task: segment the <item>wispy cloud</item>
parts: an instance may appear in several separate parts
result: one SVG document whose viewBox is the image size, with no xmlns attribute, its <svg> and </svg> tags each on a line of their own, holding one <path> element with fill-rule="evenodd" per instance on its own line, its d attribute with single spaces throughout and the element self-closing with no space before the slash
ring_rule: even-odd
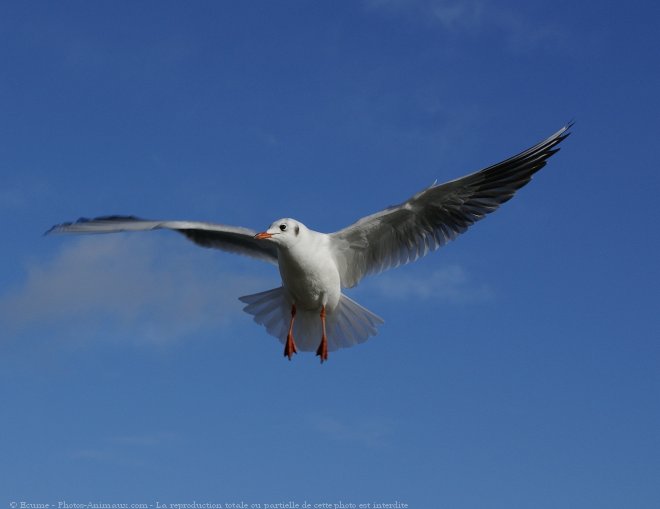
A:
<svg viewBox="0 0 660 509">
<path fill-rule="evenodd" d="M 0 182 L 0 209 L 23 209 L 40 200 L 47 196 L 49 192 L 48 187 L 45 180 L 37 177 L 29 176 L 18 176 L 9 181 L 4 180 Z"/>
<path fill-rule="evenodd" d="M 70 452 L 69 456 L 75 460 L 90 461 L 97 463 L 108 463 L 126 467 L 145 467 L 152 463 L 154 453 L 174 443 L 179 439 L 178 435 L 168 432 L 154 432 L 145 434 L 109 437 L 99 440 L 87 447 L 81 447 Z"/>
<path fill-rule="evenodd" d="M 24 202 L 24 196 L 13 189 L 0 189 L 0 208 L 19 208 Z"/>
<path fill-rule="evenodd" d="M 429 13 L 433 20 L 441 25 L 444 29 L 452 31 L 471 31 L 480 28 L 485 22 L 484 18 L 487 10 L 484 2 L 479 0 L 469 0 L 465 1 L 440 1 L 430 2 L 428 7 Z"/>
<path fill-rule="evenodd" d="M 70 239 L 52 260 L 33 262 L 27 265 L 25 282 L 0 297 L 0 317 L 4 328 L 3 335 L 16 336 L 25 331 L 48 329 L 50 335 L 74 338 L 128 338 L 139 341 L 164 342 L 184 338 L 202 329 L 222 327 L 240 315 L 241 304 L 236 297 L 264 288 L 267 283 L 249 274 L 221 270 L 222 263 L 205 251 L 180 250 L 163 237 L 154 240 L 143 237 L 108 236 Z"/>
<path fill-rule="evenodd" d="M 370 284 L 370 288 L 375 288 L 382 297 L 397 300 L 438 300 L 457 304 L 469 302 L 479 302 L 493 299 L 493 291 L 488 285 L 472 281 L 466 270 L 458 265 L 451 265 L 434 271 L 430 274 L 424 275 L 399 272 L 386 273 L 375 278 Z"/>
<path fill-rule="evenodd" d="M 466 35 L 475 36 L 488 32 L 498 32 L 511 50 L 522 52 L 530 51 L 551 43 L 554 47 L 561 38 L 561 29 L 549 25 L 542 20 L 530 20 L 518 11 L 511 10 L 489 0 L 365 0 L 366 6 L 372 10 L 400 15 L 405 14 L 435 26 L 452 35 Z"/>
<path fill-rule="evenodd" d="M 153 447 L 163 445 L 171 442 L 177 439 L 177 435 L 175 433 L 167 432 L 154 432 L 146 434 L 127 435 L 115 436 L 108 439 L 109 442 L 122 446 L 147 447 Z"/>
<path fill-rule="evenodd" d="M 393 433 L 393 426 L 388 422 L 382 419 L 370 418 L 354 418 L 350 420 L 333 417 L 325 415 L 314 415 L 307 418 L 312 428 L 332 440 L 339 442 L 346 442 L 360 445 L 372 448 L 379 448 L 387 445 L 389 438 Z"/>
</svg>

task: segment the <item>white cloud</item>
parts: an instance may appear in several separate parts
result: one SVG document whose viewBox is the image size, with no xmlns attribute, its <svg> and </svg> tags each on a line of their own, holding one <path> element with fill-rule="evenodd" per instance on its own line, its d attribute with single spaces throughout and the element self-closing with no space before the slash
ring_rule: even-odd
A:
<svg viewBox="0 0 660 509">
<path fill-rule="evenodd" d="M 4 180 L 0 182 L 0 208 L 9 209 L 23 209 L 40 200 L 49 195 L 49 190 L 45 180 L 35 176 L 28 175 L 15 177 L 10 181 Z"/>
<path fill-rule="evenodd" d="M 173 442 L 179 437 L 175 433 L 167 432 L 153 432 L 153 433 L 130 435 L 115 436 L 108 439 L 108 441 L 119 446 L 142 447 L 154 447 Z"/>
<path fill-rule="evenodd" d="M 526 52 L 547 44 L 554 47 L 563 39 L 560 29 L 550 26 L 542 20 L 530 20 L 518 11 L 507 9 L 489 0 L 364 0 L 367 7 L 374 10 L 398 15 L 402 14 L 411 15 L 419 20 L 441 28 L 448 33 L 477 35 L 489 31 L 498 32 L 511 50 Z"/>
<path fill-rule="evenodd" d="M 3 338 L 16 338 L 35 333 L 49 339 L 64 338 L 75 343 L 104 340 L 144 343 L 163 343 L 190 338 L 201 332 L 219 330 L 241 321 L 251 325 L 251 321 L 242 311 L 239 296 L 271 288 L 279 282 L 276 272 L 269 265 L 260 270 L 257 261 L 236 259 L 224 254 L 185 244 L 185 239 L 164 235 L 109 235 L 60 239 L 62 247 L 51 260 L 40 259 L 27 264 L 24 282 L 0 295 L 0 320 L 3 324 Z M 461 266 L 451 265 L 430 273 L 411 270 L 387 272 L 373 278 L 362 288 L 370 293 L 375 290 L 382 298 L 398 300 L 433 300 L 459 304 L 492 299 L 492 292 L 487 285 L 473 281 Z"/>
<path fill-rule="evenodd" d="M 99 463 L 106 463 L 129 467 L 142 467 L 152 464 L 154 451 L 166 448 L 180 439 L 179 435 L 168 432 L 153 432 L 147 434 L 131 435 L 111 437 L 96 441 L 92 444 L 70 451 L 69 456 L 75 460 L 88 461 Z"/>
<path fill-rule="evenodd" d="M 248 273 L 229 271 L 225 262 L 209 251 L 179 248 L 185 241 L 181 239 L 154 238 L 119 235 L 70 239 L 52 260 L 28 263 L 24 284 L 0 296 L 0 315 L 6 334 L 17 336 L 24 332 L 47 330 L 51 336 L 66 336 L 73 339 L 126 338 L 139 341 L 164 342 L 185 338 L 201 330 L 222 327 L 242 314 L 239 296 L 268 288 L 270 283 Z"/>
<path fill-rule="evenodd" d="M 433 19 L 440 23 L 444 29 L 452 31 L 471 30 L 478 28 L 484 23 L 484 17 L 486 10 L 483 2 L 476 0 L 470 1 L 439 1 L 431 2 L 429 6 L 429 12 Z"/>
<path fill-rule="evenodd" d="M 458 304 L 469 302 L 479 302 L 492 299 L 493 292 L 488 285 L 473 282 L 468 274 L 460 265 L 450 265 L 434 271 L 427 275 L 405 272 L 392 272 L 376 276 L 370 284 L 370 288 L 375 288 L 382 297 L 397 300 L 436 300 Z"/>
<path fill-rule="evenodd" d="M 322 434 L 335 441 L 352 443 L 374 448 L 386 446 L 388 442 L 388 438 L 392 435 L 393 431 L 391 424 L 381 419 L 372 418 L 366 419 L 353 419 L 349 421 L 327 416 L 315 415 L 308 418 L 312 427 Z"/>
<path fill-rule="evenodd" d="M 0 208 L 10 208 L 12 209 L 21 207 L 24 203 L 24 196 L 15 189 L 0 189 Z"/>
</svg>

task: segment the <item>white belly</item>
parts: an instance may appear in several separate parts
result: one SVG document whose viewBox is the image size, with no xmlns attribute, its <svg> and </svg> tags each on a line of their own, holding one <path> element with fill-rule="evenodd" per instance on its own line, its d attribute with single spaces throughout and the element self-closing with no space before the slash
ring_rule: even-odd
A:
<svg viewBox="0 0 660 509">
<path fill-rule="evenodd" d="M 319 310 L 325 305 L 327 311 L 332 312 L 340 300 L 341 290 L 339 273 L 333 259 L 328 256 L 323 256 L 322 252 L 308 251 L 301 253 L 293 250 L 285 253 L 280 251 L 279 258 L 279 267 L 284 287 L 288 290 L 296 306 L 310 310 Z"/>
</svg>

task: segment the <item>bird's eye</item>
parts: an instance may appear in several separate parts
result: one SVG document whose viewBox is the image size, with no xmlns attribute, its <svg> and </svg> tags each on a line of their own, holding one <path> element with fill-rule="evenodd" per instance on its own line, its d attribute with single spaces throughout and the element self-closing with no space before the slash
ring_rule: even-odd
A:
<svg viewBox="0 0 660 509">
<path fill-rule="evenodd" d="M 287 229 L 287 225 L 285 224 L 281 224 L 279 227 L 281 231 L 285 231 Z"/>
</svg>

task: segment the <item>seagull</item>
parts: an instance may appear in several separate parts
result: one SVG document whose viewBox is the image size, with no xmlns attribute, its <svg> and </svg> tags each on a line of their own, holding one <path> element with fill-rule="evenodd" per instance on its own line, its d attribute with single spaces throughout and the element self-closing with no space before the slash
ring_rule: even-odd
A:
<svg viewBox="0 0 660 509">
<path fill-rule="evenodd" d="M 355 287 L 363 277 L 412 262 L 443 246 L 510 199 L 516 191 L 528 183 L 534 174 L 546 165 L 548 158 L 560 149 L 556 146 L 570 134 L 571 122 L 543 141 L 508 159 L 463 177 L 440 184 L 435 183 L 402 203 L 362 218 L 346 228 L 328 234 L 312 230 L 299 221 L 291 218 L 278 219 L 260 233 L 247 228 L 195 221 L 146 220 L 131 216 L 110 215 L 55 225 L 45 233 L 105 233 L 167 229 L 179 232 L 198 245 L 253 257 L 278 265 L 282 283 L 280 287 L 239 298 L 245 304 L 244 311 L 284 344 L 284 356 L 290 360 L 297 351 L 315 351 L 322 363 L 328 359 L 328 352 L 356 345 L 377 334 L 377 327 L 383 323 L 382 319 L 342 293 L 342 289 Z"/>
</svg>

